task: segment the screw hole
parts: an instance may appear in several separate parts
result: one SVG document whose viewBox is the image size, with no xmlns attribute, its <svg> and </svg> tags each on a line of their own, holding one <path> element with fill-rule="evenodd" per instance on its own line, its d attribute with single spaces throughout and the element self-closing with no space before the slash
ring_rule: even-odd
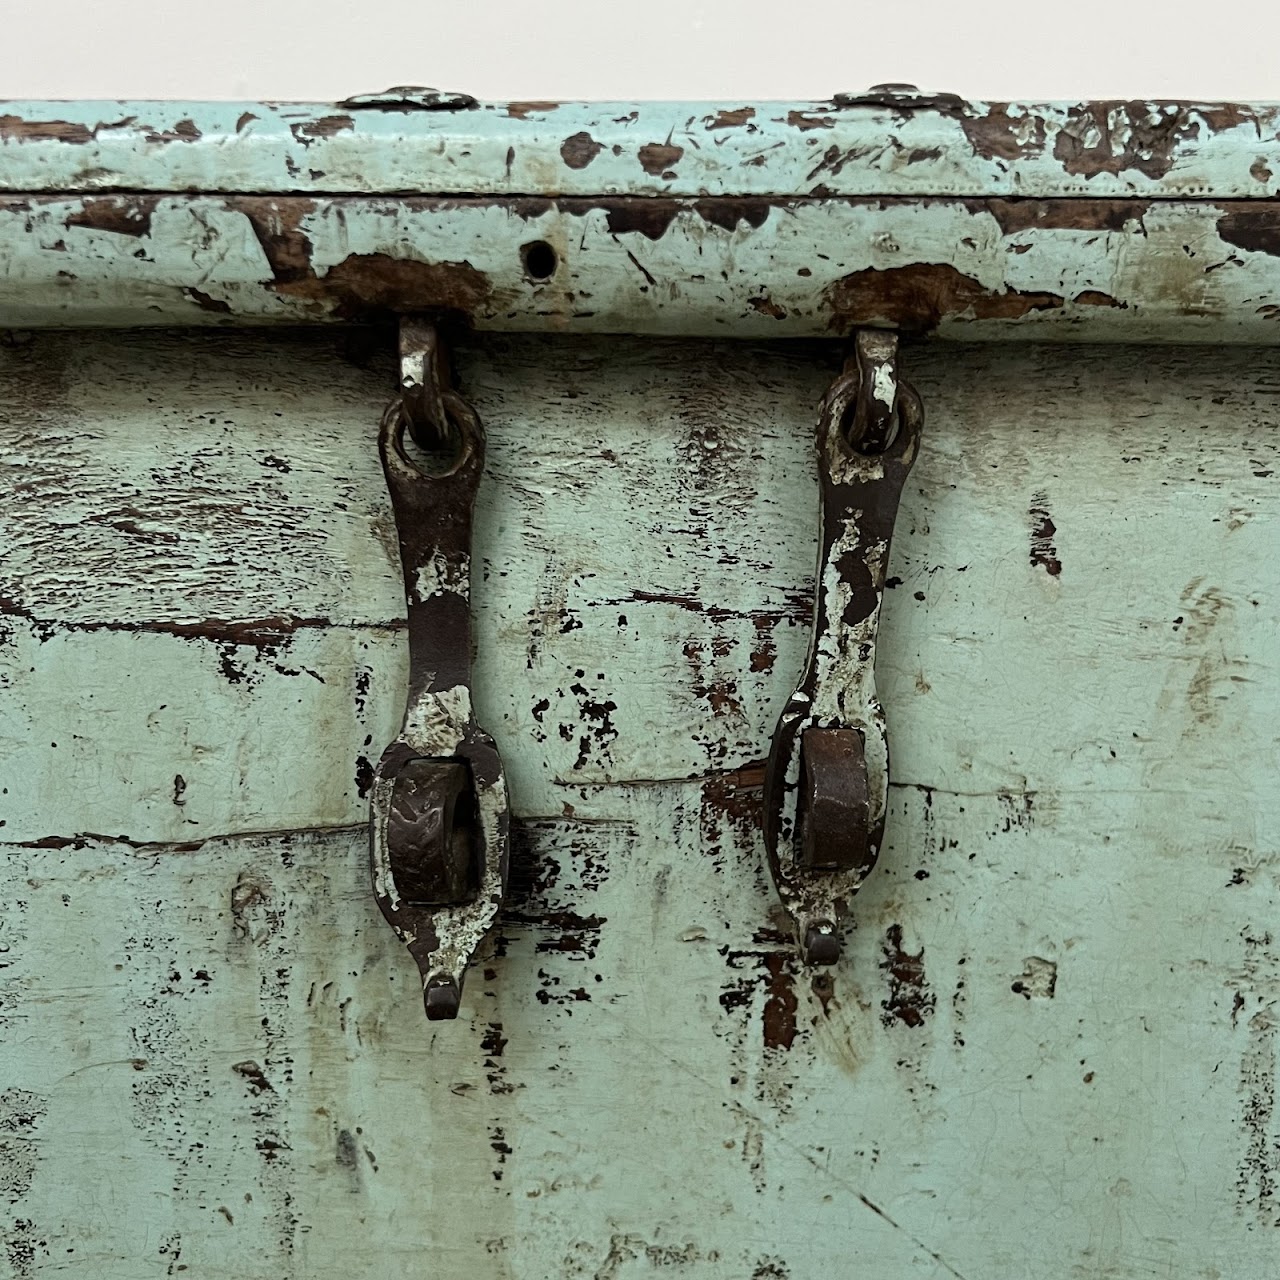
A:
<svg viewBox="0 0 1280 1280">
<path fill-rule="evenodd" d="M 522 246 L 521 254 L 526 274 L 533 280 L 546 280 L 554 275 L 558 267 L 558 256 L 554 248 L 546 242 L 539 240 Z"/>
</svg>

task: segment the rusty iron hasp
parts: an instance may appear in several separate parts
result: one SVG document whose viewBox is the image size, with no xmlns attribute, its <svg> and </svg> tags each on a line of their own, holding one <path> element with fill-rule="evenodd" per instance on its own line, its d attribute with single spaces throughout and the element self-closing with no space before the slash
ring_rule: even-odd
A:
<svg viewBox="0 0 1280 1280">
<path fill-rule="evenodd" d="M 371 808 L 371 861 L 375 896 L 383 915 L 412 953 L 422 976 L 426 1014 L 432 1020 L 457 1017 L 466 967 L 500 907 L 508 879 L 509 812 L 501 761 L 493 739 L 475 722 L 471 686 L 470 566 L 472 517 L 484 459 L 484 435 L 477 413 L 461 395 L 441 384 L 445 364 L 433 326 L 404 322 L 401 338 L 401 392 L 384 413 L 378 444 L 395 514 L 407 601 L 410 671 L 405 716 L 399 736 L 386 748 L 374 772 Z M 426 470 L 408 451 L 406 434 L 444 460 L 437 470 Z"/>
<path fill-rule="evenodd" d="M 770 865 L 781 900 L 794 921 L 806 963 L 829 964 L 839 958 L 842 916 L 879 856 L 887 807 L 888 748 L 883 711 L 875 693 L 874 668 L 876 635 L 893 528 L 904 484 L 918 450 L 924 412 L 918 395 L 896 376 L 897 335 L 866 329 L 857 333 L 853 353 L 823 400 L 817 436 L 822 516 L 812 638 L 803 674 L 775 729 L 766 772 L 764 834 Z"/>
</svg>

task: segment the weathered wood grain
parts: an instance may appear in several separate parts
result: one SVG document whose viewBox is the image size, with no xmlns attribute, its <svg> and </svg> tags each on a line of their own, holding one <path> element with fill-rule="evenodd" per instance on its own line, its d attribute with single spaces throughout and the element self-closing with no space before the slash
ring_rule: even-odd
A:
<svg viewBox="0 0 1280 1280">
<path fill-rule="evenodd" d="M 15 498 L 2 537 L 11 744 L 29 785 L 56 805 L 7 796 L 8 839 L 74 836 L 108 813 L 131 840 L 183 840 L 197 818 L 207 834 L 358 821 L 360 760 L 393 735 L 403 671 L 401 589 L 373 438 L 393 368 L 344 362 L 328 340 L 97 338 L 66 335 L 5 352 L 5 480 Z M 1225 783 L 1234 766 L 1218 748 L 1218 729 L 1251 716 L 1261 751 L 1276 689 L 1270 642 L 1278 605 L 1264 568 L 1276 537 L 1270 505 L 1280 371 L 1272 354 L 1157 350 L 1010 352 L 975 346 L 958 357 L 921 347 L 906 354 L 928 406 L 924 451 L 903 500 L 885 609 L 880 679 L 894 732 L 894 775 L 933 786 L 958 771 L 978 789 L 1093 785 L 1140 786 L 1157 763 L 1176 777 L 1183 756 Z M 465 353 L 463 376 L 492 439 L 477 529 L 477 708 L 509 759 L 518 811 L 553 816 L 585 786 L 696 775 L 757 762 L 804 652 L 815 541 L 816 479 L 809 437 L 834 350 L 540 340 L 492 340 Z M 65 786 L 67 742 L 101 778 L 90 791 Z M 138 771 L 109 767 L 115 740 L 152 762 Z M 115 710 L 84 721 L 90 692 Z M 217 784 L 235 743 L 235 785 Z M 214 792 L 193 784 L 204 760 Z"/>
<path fill-rule="evenodd" d="M 211 842 L 181 857 L 97 843 L 80 850 L 13 850 L 6 864 L 0 1174 L 12 1207 L 2 1226 L 11 1277 L 80 1272 L 112 1280 L 154 1273 L 211 1277 L 595 1276 L 794 1277 L 852 1268 L 893 1277 L 1071 1275 L 1264 1275 L 1276 1213 L 1274 1081 L 1275 877 L 1256 850 L 1224 849 L 1203 824 L 1180 852 L 1141 856 L 1127 798 L 1076 791 L 1043 808 L 1019 797 L 898 790 L 884 863 L 859 899 L 859 927 L 831 980 L 804 975 L 766 913 L 755 792 L 677 784 L 613 791 L 607 820 L 534 822 L 520 833 L 515 898 L 468 988 L 462 1020 L 436 1031 L 421 1018 L 411 961 L 381 923 L 368 891 L 364 831 Z"/>
<path fill-rule="evenodd" d="M 373 438 L 394 367 L 330 336 L 58 334 L 0 349 L 0 608 L 0 965 L 1 1274 L 271 1278 L 406 1275 L 800 1277 L 1259 1276 L 1270 1273 L 1277 1205 L 1275 854 L 1280 597 L 1274 585 L 1280 357 L 1274 350 L 915 346 L 903 364 L 928 406 L 923 448 L 902 503 L 880 633 L 878 683 L 889 721 L 893 782 L 884 855 L 855 904 L 856 929 L 830 982 L 799 971 L 772 909 L 759 829 L 760 761 L 803 652 L 815 543 L 814 412 L 838 353 L 820 345 L 485 338 L 460 352 L 461 378 L 489 427 L 489 465 L 477 528 L 477 710 L 504 752 L 519 829 L 512 903 L 466 991 L 463 1020 L 439 1029 L 422 1021 L 411 961 L 379 919 L 367 881 L 366 762 L 394 732 L 405 678 L 399 585 Z"/>
</svg>

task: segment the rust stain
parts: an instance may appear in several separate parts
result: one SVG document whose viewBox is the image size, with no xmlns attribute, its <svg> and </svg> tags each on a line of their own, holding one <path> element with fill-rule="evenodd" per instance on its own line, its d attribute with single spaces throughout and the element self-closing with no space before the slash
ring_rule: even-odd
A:
<svg viewBox="0 0 1280 1280">
<path fill-rule="evenodd" d="M 1029 230 L 1041 229 L 1124 232 L 1132 222 L 1141 225 L 1150 209 L 1150 200 L 1127 200 L 995 198 L 965 202 L 972 213 L 990 213 L 1006 236 Z"/>
<path fill-rule="evenodd" d="M 706 124 L 709 131 L 722 129 L 740 127 L 749 123 L 754 117 L 756 113 L 753 107 L 744 106 L 740 108 L 731 110 L 721 110 Z"/>
<path fill-rule="evenodd" d="M 1043 567 L 1050 576 L 1057 577 L 1062 573 L 1062 565 L 1054 541 L 1056 527 L 1051 517 L 1046 494 L 1039 490 L 1033 495 L 1029 513 L 1031 521 L 1031 538 L 1029 559 L 1032 567 Z"/>
<path fill-rule="evenodd" d="M 555 101 L 531 101 L 519 101 L 508 103 L 506 109 L 508 117 L 523 120 L 526 120 L 531 113 L 541 113 L 550 112 L 558 109 L 561 104 Z"/>
<path fill-rule="evenodd" d="M 323 278 L 281 287 L 278 292 L 333 301 L 335 315 L 344 319 L 357 319 L 379 311 L 408 312 L 423 309 L 457 311 L 469 314 L 483 309 L 492 289 L 485 275 L 466 261 L 430 263 L 397 258 L 378 253 L 365 255 L 353 254 L 329 269 Z"/>
<path fill-rule="evenodd" d="M 50 622 L 37 617 L 18 600 L 0 595 L 0 617 L 15 617 L 25 619 L 36 629 L 42 642 L 60 631 L 79 633 L 115 632 L 170 635 L 185 639 L 201 640 L 223 646 L 245 646 L 270 650 L 286 642 L 295 632 L 305 629 L 328 629 L 336 625 L 330 618 L 284 615 L 248 620 L 234 620 L 210 618 L 189 622 L 158 620 L 133 621 L 105 620 L 82 622 L 62 621 Z"/>
<path fill-rule="evenodd" d="M 154 200 L 141 200 L 135 197 L 84 198 L 79 209 L 67 216 L 64 221 L 65 227 L 80 227 L 134 237 L 148 236 L 151 231 Z"/>
<path fill-rule="evenodd" d="M 668 180 L 673 179 L 676 175 L 672 167 L 682 158 L 685 149 L 671 143 L 650 143 L 640 147 L 637 154 L 640 165 L 648 174 Z"/>
<path fill-rule="evenodd" d="M 1271 181 L 1273 173 L 1265 157 L 1258 157 L 1250 167 L 1249 173 L 1257 182 L 1266 183 Z"/>
<path fill-rule="evenodd" d="M 976 115 L 968 111 L 952 112 L 959 121 L 969 143 L 975 154 L 989 160 L 1013 161 L 1031 156 L 1042 150 L 1046 139 L 1046 129 L 1042 117 L 1025 115 L 1011 116 L 1008 103 L 992 103 L 986 114 Z"/>
<path fill-rule="evenodd" d="M 357 320 L 388 311 L 441 310 L 469 314 L 483 308 L 493 290 L 487 277 L 467 262 L 427 262 L 381 254 L 351 254 L 319 276 L 311 263 L 312 245 L 300 223 L 316 206 L 310 199 L 283 199 L 266 202 L 246 201 L 237 205 L 249 220 L 275 277 L 270 287 L 279 294 L 326 304 L 338 319 Z"/>
<path fill-rule="evenodd" d="M 881 1004 L 882 1011 L 881 1020 L 884 1026 L 891 1027 L 895 1021 L 913 1028 L 919 1028 L 934 1011 L 936 999 L 928 987 L 924 963 L 924 948 L 913 954 L 904 949 L 902 926 L 895 923 L 887 929 L 882 949 L 884 958 L 879 967 L 887 974 L 889 989 L 888 996 Z"/>
<path fill-rule="evenodd" d="M 575 170 L 585 169 L 600 153 L 604 149 L 602 144 L 593 139 L 587 131 L 581 131 L 565 139 L 560 148 L 560 153 L 566 166 Z"/>
<path fill-rule="evenodd" d="M 1072 107 L 1054 143 L 1054 154 L 1066 173 L 1089 179 L 1104 173 L 1115 175 L 1134 170 L 1153 180 L 1163 178 L 1171 169 L 1180 143 L 1198 136 L 1201 128 L 1184 105 L 1175 103 L 1149 104 L 1140 102 L 1096 101 Z"/>
<path fill-rule="evenodd" d="M 1280 256 L 1280 210 L 1271 205 L 1255 207 L 1245 202 L 1237 202 L 1217 222 L 1216 226 L 1219 237 L 1225 242 L 1237 247 L 1274 256 Z"/>
<path fill-rule="evenodd" d="M 1064 304 L 1061 296 L 1045 292 L 1026 292 L 1010 288 L 992 289 L 948 264 L 922 263 L 882 270 L 870 268 L 842 277 L 824 290 L 824 303 L 831 313 L 830 328 L 844 330 L 878 321 L 891 323 L 907 332 L 920 332 L 935 329 L 943 319 L 1017 319 L 1033 312 L 1058 309 Z"/>
<path fill-rule="evenodd" d="M 763 1015 L 763 1035 L 765 1048 L 790 1050 L 797 1034 L 796 1013 L 798 1005 L 793 976 L 789 971 L 787 957 L 780 951 L 765 956 L 764 962 L 768 975 L 766 986 L 766 999 Z"/>
<path fill-rule="evenodd" d="M 173 853 L 197 852 L 206 844 L 204 840 L 177 842 L 164 841 L 154 842 L 133 840 L 122 836 L 91 832 L 82 832 L 72 836 L 46 836 L 31 840 L 12 842 L 14 848 L 49 849 L 57 850 L 68 849 L 81 850 L 92 844 L 114 844 L 129 848 L 144 850 L 149 849 Z"/>
<path fill-rule="evenodd" d="M 886 109 L 901 119 L 908 119 L 918 113 L 935 113 L 945 116 L 955 116 L 971 109 L 968 103 L 954 93 L 925 93 L 909 85 L 884 84 L 875 86 L 863 93 L 837 93 L 834 98 L 835 103 L 842 108 L 867 107 Z"/>
<path fill-rule="evenodd" d="M 513 215 L 524 221 L 537 220 L 561 207 L 558 202 L 549 198 L 524 196 L 512 199 L 509 204 L 505 201 L 502 202 L 503 206 L 509 209 Z M 449 201 L 450 207 L 457 207 L 457 202 Z"/>
</svg>

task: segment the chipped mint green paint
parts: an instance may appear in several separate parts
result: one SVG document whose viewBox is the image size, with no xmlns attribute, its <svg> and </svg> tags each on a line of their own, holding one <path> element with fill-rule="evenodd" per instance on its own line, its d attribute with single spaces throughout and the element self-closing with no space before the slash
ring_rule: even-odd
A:
<svg viewBox="0 0 1280 1280">
<path fill-rule="evenodd" d="M 1174 103 L 990 104 L 923 95 L 875 95 L 853 104 L 483 104 L 458 111 L 392 111 L 311 104 L 5 103 L 0 112 L 0 324 L 8 327 L 267 324 L 381 318 L 403 311 L 441 312 L 479 330 L 757 337 L 843 336 L 860 323 L 961 338 L 1121 341 L 1270 342 L 1280 309 L 1280 107 Z M 531 277 L 524 249 L 541 240 L 556 254 L 549 279 Z"/>
<path fill-rule="evenodd" d="M 296 223 L 309 245 L 319 296 L 278 281 L 249 217 L 233 203 L 219 197 L 164 198 L 147 205 L 147 231 L 135 235 L 82 226 L 85 200 L 57 198 L 0 207 L 0 324 L 14 327 L 162 325 L 293 324 L 340 318 L 344 286 L 325 291 L 324 279 L 352 256 L 382 255 L 407 264 L 462 264 L 486 278 L 487 290 L 466 315 L 481 330 L 718 335 L 755 338 L 827 336 L 848 330 L 831 296 L 849 274 L 944 267 L 960 280 L 958 300 L 938 320 L 928 287 L 906 291 L 906 306 L 921 305 L 919 324 L 949 338 L 1113 341 L 1270 342 L 1280 314 L 1280 256 L 1231 243 L 1221 230 L 1228 209 L 1208 202 L 1157 202 L 1105 230 L 1001 225 L 1000 213 L 960 201 L 878 202 L 815 201 L 772 210 L 757 224 L 718 225 L 691 208 L 673 215 L 663 235 L 611 230 L 607 210 L 547 207 L 533 212 L 482 202 L 455 202 L 449 207 L 387 199 L 319 200 Z M 532 281 L 524 269 L 521 246 L 540 238 L 557 249 L 559 266 L 551 281 Z M 414 301 L 426 309 L 439 300 L 426 285 Z M 890 324 L 896 315 L 889 309 L 869 318 Z M 139 208 L 138 201 L 120 198 L 121 209 Z"/>
<path fill-rule="evenodd" d="M 943 110 L 811 102 L 705 103 L 485 103 L 472 110 L 404 113 L 305 103 L 42 102 L 0 101 L 0 190 L 39 192 L 111 190 L 403 194 L 662 195 L 844 195 L 1252 197 L 1274 195 L 1280 167 L 1280 105 L 1240 107 L 1189 103 L 959 103 Z M 1101 164 L 1065 168 L 1059 152 L 1100 156 Z"/>
<path fill-rule="evenodd" d="M 1273 1274 L 1280 1203 L 1277 1108 L 1280 704 L 1280 359 L 1275 107 L 934 105 L 495 106 L 431 117 L 263 104 L 8 104 L 0 108 L 0 1052 L 0 1279 L 247 1280 L 646 1280 L 1152 1280 L 1263 1280 Z M 369 883 L 367 819 L 373 755 L 395 732 L 407 675 L 403 587 L 375 435 L 397 373 L 392 329 L 350 328 L 412 304 L 448 310 L 459 378 L 488 431 L 474 546 L 475 708 L 504 756 L 516 833 L 511 898 L 470 973 L 457 1023 L 427 1024 L 412 960 L 380 918 Z M 927 407 L 921 452 L 901 501 L 877 650 L 892 755 L 885 848 L 854 907 L 845 956 L 826 975 L 802 970 L 769 883 L 759 822 L 764 755 L 808 644 L 818 498 L 812 433 L 856 306 L 948 341 L 903 343 L 902 366 Z M 558 255 L 550 280 L 530 279 L 521 249 L 540 238 Z"/>
</svg>

